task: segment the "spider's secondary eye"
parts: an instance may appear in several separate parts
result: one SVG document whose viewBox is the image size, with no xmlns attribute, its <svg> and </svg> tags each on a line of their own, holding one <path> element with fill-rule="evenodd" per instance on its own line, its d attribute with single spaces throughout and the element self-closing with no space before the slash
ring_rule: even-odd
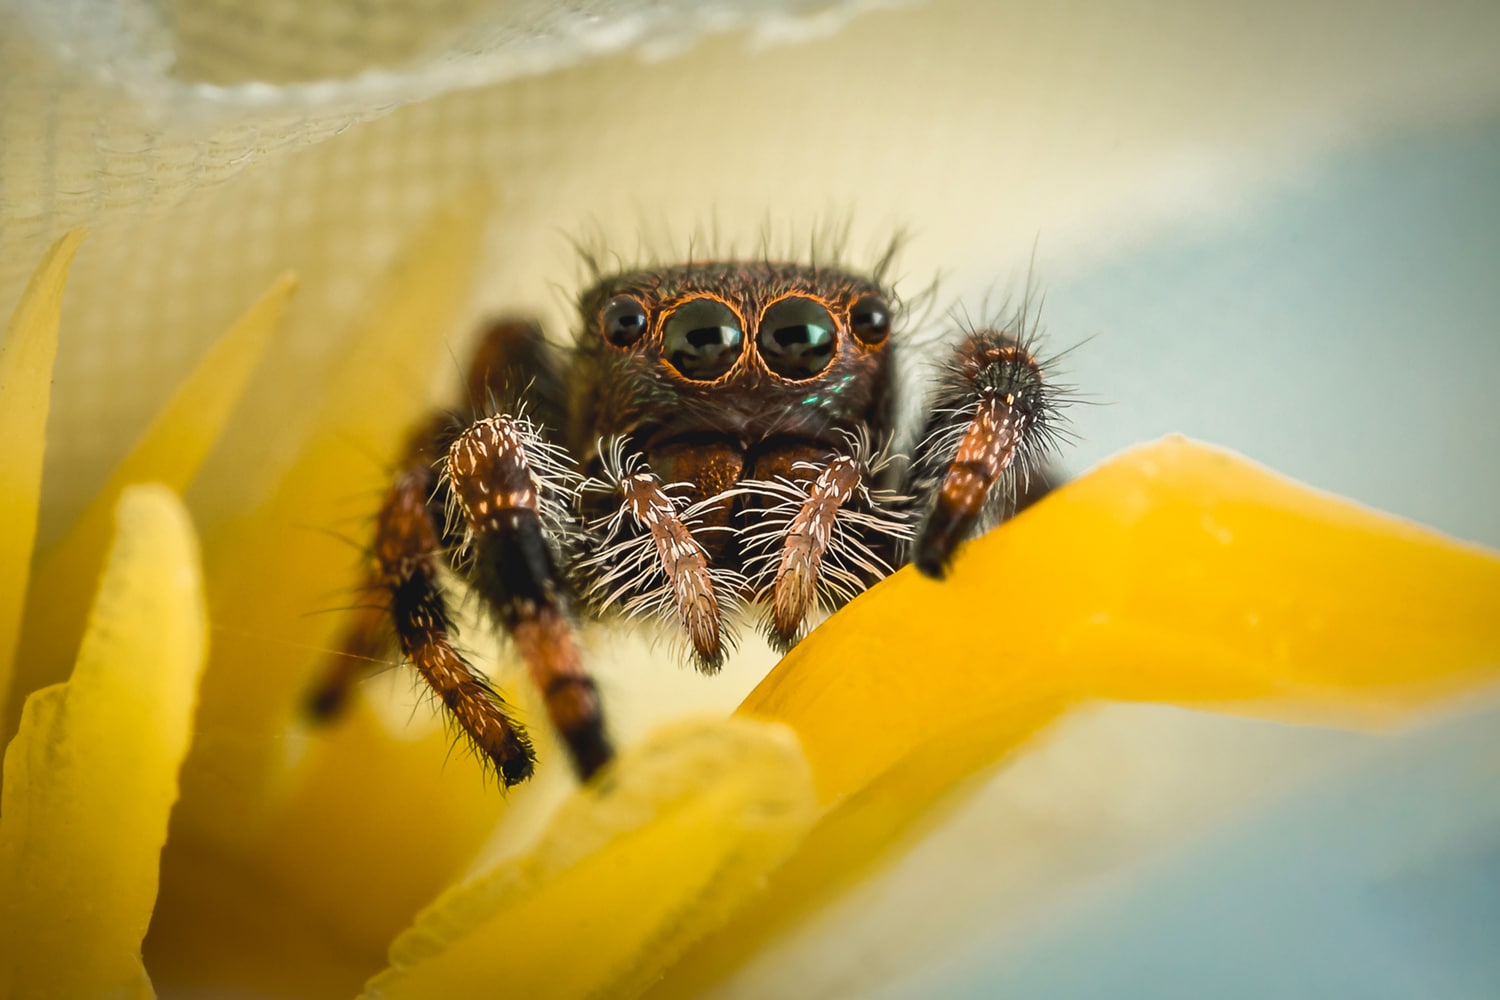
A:
<svg viewBox="0 0 1500 1000">
<path fill-rule="evenodd" d="M 611 343 L 620 347 L 627 347 L 639 340 L 646 331 L 648 319 L 644 306 L 632 296 L 621 295 L 613 298 L 606 304 L 601 316 L 601 325 L 604 336 Z"/>
<path fill-rule="evenodd" d="M 777 302 L 767 309 L 761 321 L 758 339 L 759 350 L 768 367 L 777 374 L 790 379 L 806 379 L 824 369 L 831 362 L 836 344 L 836 324 L 827 310 L 815 301 L 804 298 L 788 298 Z"/>
<path fill-rule="evenodd" d="M 743 334 L 737 317 L 726 305 L 711 299 L 694 299 L 680 306 L 669 315 L 663 327 L 663 355 L 669 364 L 687 378 L 699 381 L 711 381 L 725 374 L 733 365 L 741 353 Z"/>
<path fill-rule="evenodd" d="M 881 343 L 889 336 L 891 328 L 891 317 L 889 307 L 884 299 L 876 295 L 865 295 L 856 301 L 849 309 L 851 331 L 863 343 L 873 345 Z"/>
</svg>

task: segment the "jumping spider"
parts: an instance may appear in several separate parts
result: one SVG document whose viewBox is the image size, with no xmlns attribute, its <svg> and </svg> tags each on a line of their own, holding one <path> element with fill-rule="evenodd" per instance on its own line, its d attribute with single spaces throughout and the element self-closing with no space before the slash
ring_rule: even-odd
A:
<svg viewBox="0 0 1500 1000">
<path fill-rule="evenodd" d="M 438 573 L 442 553 L 454 553 L 454 565 L 515 644 L 582 779 L 612 758 L 600 697 L 579 653 L 575 615 L 662 617 L 685 637 L 698 670 L 713 674 L 726 656 L 739 603 L 763 603 L 766 638 L 783 653 L 800 639 L 816 603 L 832 611 L 909 559 L 926 575 L 940 579 L 956 546 L 1046 489 L 1043 462 L 1058 443 L 1063 392 L 1034 353 L 1034 324 L 1022 309 L 1008 329 L 965 326 L 929 390 L 897 377 L 893 360 L 915 343 L 898 328 L 897 303 L 878 268 L 871 277 L 821 265 L 732 260 L 628 271 L 600 277 L 579 299 L 580 336 L 563 358 L 531 322 L 498 321 L 486 331 L 470 369 L 468 391 L 488 414 L 465 425 L 443 415 L 417 431 L 378 514 L 371 581 L 403 652 L 507 787 L 531 776 L 535 754 L 511 710 L 457 650 Z M 920 433 L 901 433 L 902 397 L 915 391 L 927 399 Z M 345 647 L 374 652 L 383 614 L 357 622 Z M 326 715 L 338 705 L 348 671 L 324 681 L 314 707 Z"/>
</svg>

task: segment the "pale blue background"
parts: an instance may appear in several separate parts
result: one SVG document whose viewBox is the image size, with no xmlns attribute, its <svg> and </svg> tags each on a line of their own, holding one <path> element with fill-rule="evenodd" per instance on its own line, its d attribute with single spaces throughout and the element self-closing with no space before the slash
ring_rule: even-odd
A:
<svg viewBox="0 0 1500 1000">
<path fill-rule="evenodd" d="M 1176 431 L 1228 446 L 1305 481 L 1492 546 L 1500 546 L 1500 119 L 1393 135 L 1317 163 L 1265 197 L 1250 218 L 1183 225 L 1047 288 L 1045 326 L 1053 345 L 1092 337 L 1066 359 L 1067 378 L 1108 406 L 1076 407 L 1072 415 L 1082 439 L 1066 460 L 1074 472 L 1131 443 Z"/>
<path fill-rule="evenodd" d="M 1127 880 L 1116 891 L 1023 939 L 995 940 L 955 962 L 923 970 L 879 996 L 884 1000 L 902 997 L 1021 998 L 1208 1000 L 1495 1000 L 1500 987 L 1500 708 L 1380 746 L 1333 779 L 1320 783 L 1256 818 Z"/>
<path fill-rule="evenodd" d="M 1081 441 L 1067 463 L 1075 471 L 1130 443 L 1176 430 L 1232 447 L 1303 480 L 1492 546 L 1500 541 L 1500 118 L 1407 132 L 1340 152 L 1269 194 L 1252 217 L 1180 227 L 1047 288 L 1047 328 L 1055 342 L 1093 336 L 1067 360 L 1069 377 L 1106 405 L 1074 410 Z M 882 996 L 978 998 L 1356 998 L 1364 1000 L 1495 1000 L 1500 997 L 1500 708 L 1485 715 L 1389 745 L 1262 815 L 1118 882 L 1097 905 L 1058 915 L 1025 939 L 992 935 L 958 961 L 918 971 Z"/>
</svg>

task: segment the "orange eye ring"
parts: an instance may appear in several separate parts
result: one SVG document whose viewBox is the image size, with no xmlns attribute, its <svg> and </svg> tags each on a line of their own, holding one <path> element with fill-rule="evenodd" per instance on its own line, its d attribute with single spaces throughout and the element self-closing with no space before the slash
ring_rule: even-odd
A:
<svg viewBox="0 0 1500 1000">
<path fill-rule="evenodd" d="M 838 324 L 823 303 L 812 297 L 796 295 L 780 299 L 770 304 L 761 317 L 757 339 L 757 349 L 766 367 L 776 375 L 790 381 L 804 381 L 818 375 L 832 363 L 838 348 Z"/>
<path fill-rule="evenodd" d="M 742 322 L 733 309 L 719 299 L 705 296 L 688 299 L 672 308 L 664 317 L 662 323 L 661 349 L 663 360 L 681 376 L 694 382 L 713 382 L 727 374 L 744 353 L 745 339 Z"/>
</svg>

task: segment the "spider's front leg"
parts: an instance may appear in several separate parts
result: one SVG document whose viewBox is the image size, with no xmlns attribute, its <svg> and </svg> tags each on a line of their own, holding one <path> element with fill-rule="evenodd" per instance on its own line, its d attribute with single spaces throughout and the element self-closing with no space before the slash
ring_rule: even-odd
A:
<svg viewBox="0 0 1500 1000">
<path fill-rule="evenodd" d="M 555 538 L 549 534 L 565 515 L 557 497 L 559 479 L 571 471 L 567 455 L 541 437 L 534 425 L 523 417 L 503 413 L 477 421 L 455 439 L 446 456 L 444 483 L 465 525 L 465 568 L 475 589 L 516 644 L 545 703 L 550 721 L 565 742 L 578 775 L 585 780 L 612 758 L 596 684 L 582 665 L 567 589 L 557 561 Z"/>
<path fill-rule="evenodd" d="M 484 328 L 466 374 L 465 404 L 473 414 L 522 405 L 517 387 L 525 388 L 529 411 L 545 425 L 561 426 L 561 384 L 553 359 L 539 327 L 529 320 L 501 318 Z M 366 599 L 338 637 L 335 654 L 324 663 L 307 695 L 306 706 L 314 720 L 331 721 L 345 710 L 356 685 L 374 665 L 386 664 L 392 645 L 391 613 L 392 589 L 399 576 L 395 566 L 382 564 L 378 549 L 397 523 L 380 516 L 359 591 Z M 427 499 L 441 548 L 421 549 L 422 540 L 390 541 L 417 547 L 425 557 L 439 551 L 450 552 L 461 542 L 461 535 L 448 531 L 443 522 L 443 504 L 436 494 L 437 475 L 434 470 L 463 424 L 449 413 L 436 412 L 409 437 L 392 479 L 396 482 L 421 482 L 429 485 Z M 394 503 L 394 494 L 388 492 L 384 505 Z M 397 634 L 397 646 L 405 642 Z"/>
<path fill-rule="evenodd" d="M 466 427 L 441 414 L 414 435 L 378 515 L 366 590 L 382 600 L 363 610 L 344 633 L 342 650 L 319 679 L 309 703 L 318 718 L 332 717 L 345 703 L 362 665 L 386 652 L 388 619 L 402 653 L 434 691 L 471 744 L 492 763 L 507 787 L 531 775 L 534 757 L 526 737 L 490 685 L 454 648 L 450 618 L 438 577 L 440 557 L 461 547 L 467 551 L 469 570 L 481 594 L 516 641 L 573 756 L 577 770 L 586 777 L 610 757 L 596 693 L 580 662 L 549 536 L 565 518 L 556 494 L 571 489 L 571 463 L 556 445 L 542 438 L 541 427 L 561 424 L 561 388 L 553 357 L 538 327 L 529 321 L 499 320 L 485 329 L 468 372 L 466 388 L 470 408 L 502 412 Z M 451 502 L 464 516 L 443 522 L 443 507 Z M 522 414 L 529 410 L 541 420 L 535 423 Z"/>
<path fill-rule="evenodd" d="M 530 777 L 535 757 L 522 729 L 514 723 L 499 696 L 452 645 L 449 613 L 437 578 L 441 536 L 428 502 L 437 484 L 437 475 L 428 462 L 411 463 L 390 487 L 378 515 L 374 549 L 379 585 L 385 590 L 392 624 L 403 654 L 442 701 L 475 748 L 494 764 L 503 783 L 508 786 Z"/>
<path fill-rule="evenodd" d="M 883 452 L 875 453 L 865 436 L 850 435 L 844 450 L 832 452 L 818 445 L 793 444 L 767 451 L 756 461 L 754 477 L 735 491 L 745 496 L 743 545 L 747 568 L 757 583 L 756 592 L 769 605 L 764 630 L 770 644 L 783 654 L 799 641 L 816 602 L 832 611 L 892 571 L 899 546 L 910 536 L 909 498 L 877 486 L 890 461 Z"/>
<path fill-rule="evenodd" d="M 732 643 L 724 628 L 725 602 L 733 600 L 740 581 L 736 575 L 711 567 L 709 554 L 696 534 L 728 529 L 721 524 L 706 524 L 704 520 L 727 521 L 716 508 L 726 506 L 719 495 L 697 505 L 691 504 L 692 483 L 665 483 L 650 469 L 646 460 L 624 436 L 613 439 L 600 455 L 601 474 L 586 481 L 580 493 L 589 548 L 577 566 L 582 591 L 598 612 L 618 610 L 630 617 L 673 619 L 686 635 L 695 664 L 702 673 L 718 672 Z M 708 466 L 731 464 L 738 470 L 738 457 L 701 445 L 699 459 Z"/>
<path fill-rule="evenodd" d="M 922 574 L 941 579 L 958 544 L 1010 515 L 1048 489 L 1043 468 L 1063 432 L 1058 411 L 1066 400 L 1065 391 L 1050 380 L 1048 363 L 1037 358 L 1029 332 L 1018 336 L 994 328 L 969 331 L 941 376 L 924 434 L 914 454 L 913 475 L 916 491 L 929 508 L 913 549 L 913 561 Z M 1019 329 L 1027 331 L 1025 313 L 1020 316 Z"/>
</svg>

